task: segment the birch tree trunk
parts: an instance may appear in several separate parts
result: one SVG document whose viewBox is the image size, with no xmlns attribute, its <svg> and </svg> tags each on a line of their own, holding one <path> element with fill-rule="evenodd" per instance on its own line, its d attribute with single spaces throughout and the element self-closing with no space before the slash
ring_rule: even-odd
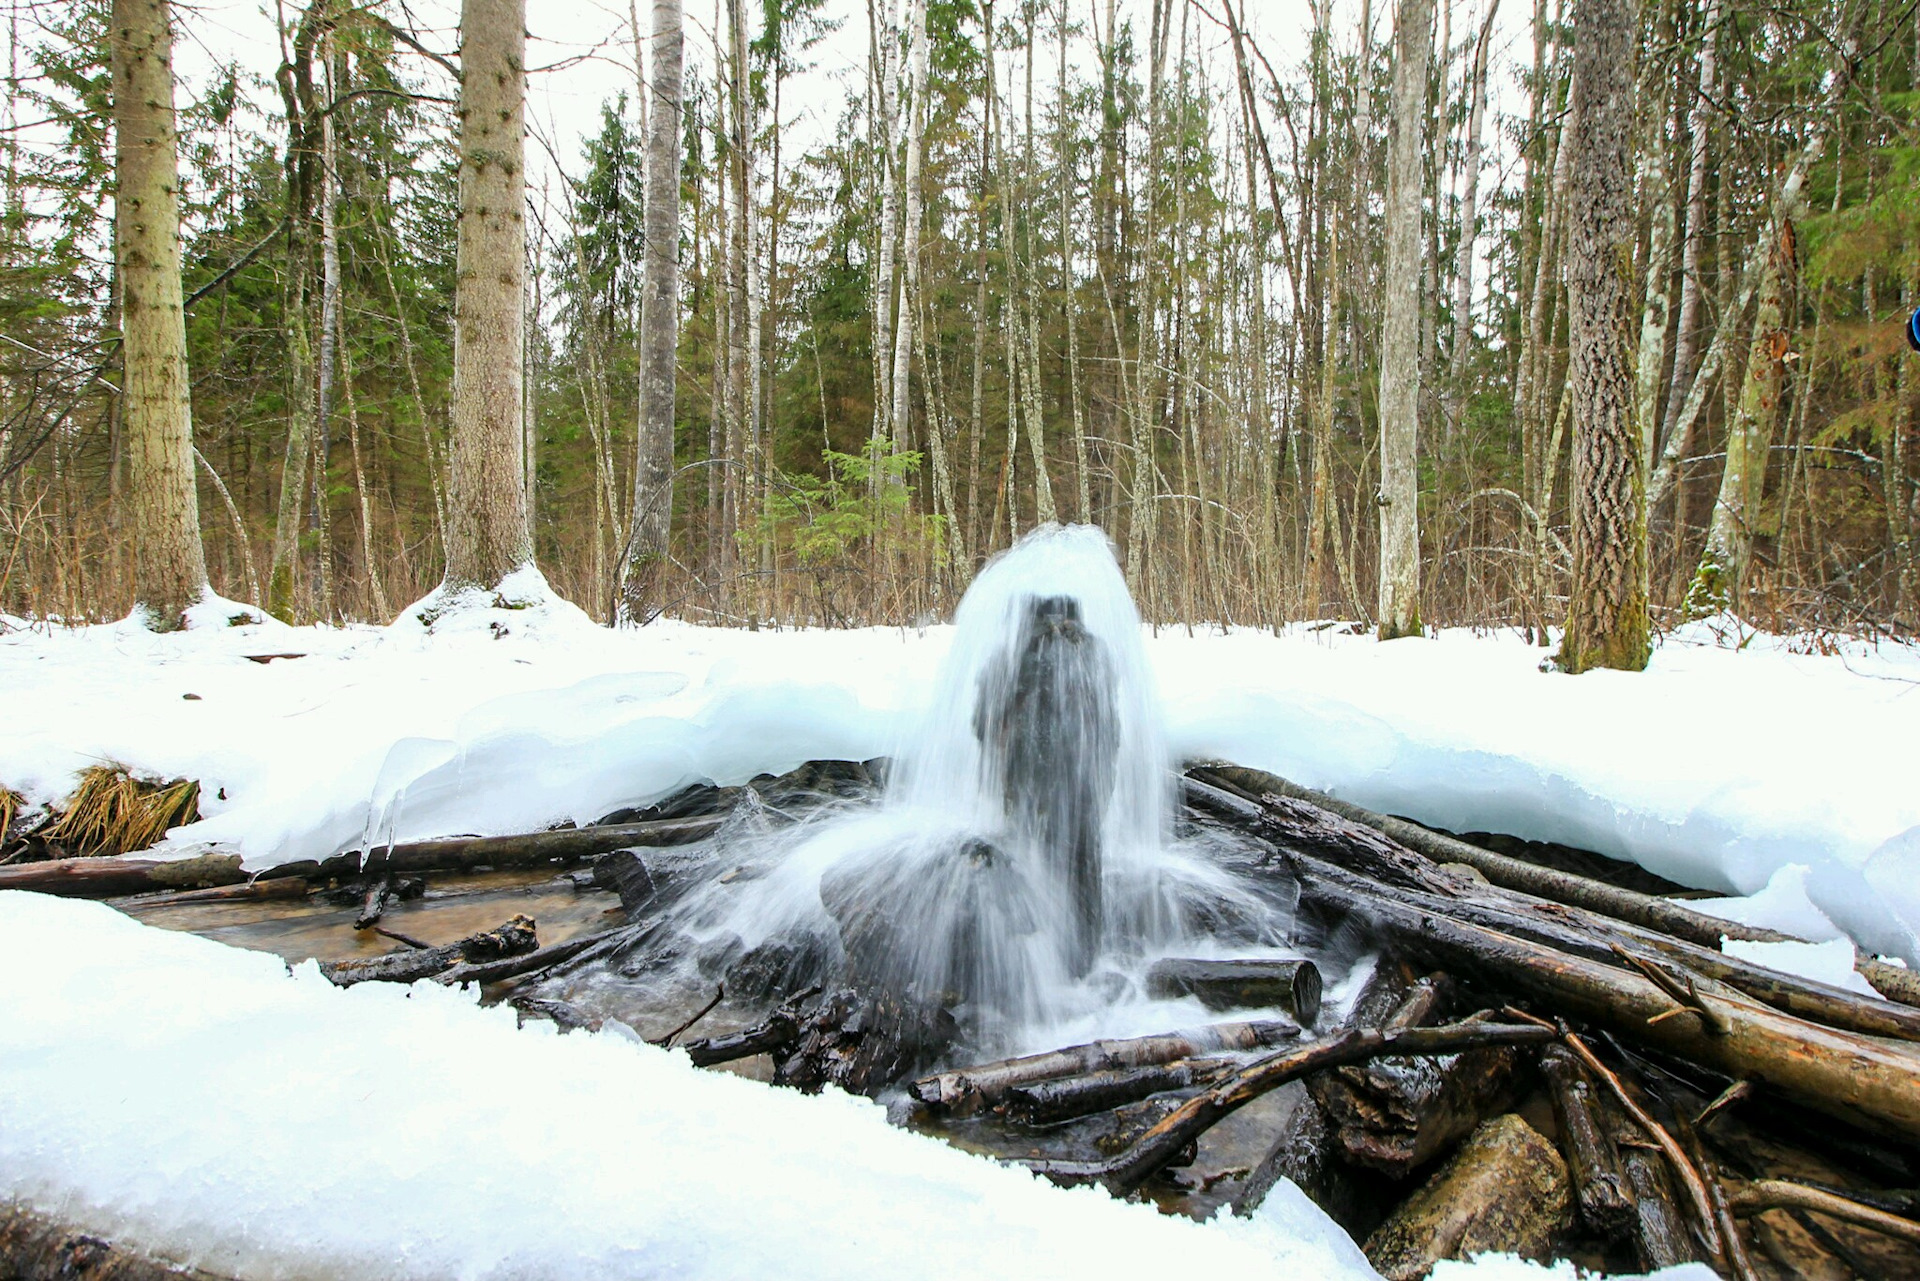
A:
<svg viewBox="0 0 1920 1281">
<path fill-rule="evenodd" d="M 681 0 L 652 0 L 651 81 L 654 98 L 648 118 L 645 219 L 645 251 L 640 330 L 640 375 L 633 520 L 621 567 L 613 614 L 616 624 L 643 624 L 659 612 L 661 578 L 669 557 L 673 501 L 676 370 L 680 290 L 679 239 L 682 130 L 683 33 Z"/>
<path fill-rule="evenodd" d="M 1386 219 L 1387 265 L 1379 392 L 1381 454 L 1378 634 L 1382 640 L 1420 634 L 1417 463 L 1420 343 L 1421 155 L 1433 13 L 1431 0 L 1399 0 L 1395 23 L 1394 73 Z"/>
<path fill-rule="evenodd" d="M 1574 13 L 1573 137 L 1565 144 L 1573 149 L 1566 270 L 1570 301 L 1570 387 L 1575 419 L 1572 488 L 1572 584 L 1559 666 L 1572 673 L 1595 667 L 1643 670 L 1649 654 L 1648 573 L 1644 466 L 1641 437 L 1634 418 L 1634 376 L 1629 341 L 1635 232 L 1631 154 L 1637 33 L 1634 0 L 1578 0 Z"/>
<path fill-rule="evenodd" d="M 1449 362 L 1447 427 L 1449 434 L 1459 428 L 1466 392 L 1466 363 L 1472 336 L 1473 275 L 1478 239 L 1478 199 L 1491 39 L 1500 0 L 1491 0 L 1475 45 L 1468 89 L 1470 106 L 1463 165 L 1459 239 L 1454 270 L 1453 320 Z"/>
<path fill-rule="evenodd" d="M 194 479 L 189 388 L 181 280 L 177 160 L 171 57 L 170 9 L 166 0 L 114 0 L 110 43 L 116 178 L 115 252 L 122 293 L 125 428 L 130 466 L 131 526 L 134 554 L 134 614 L 156 632 L 183 627 L 185 611 L 206 595 L 207 580 Z"/>
<path fill-rule="evenodd" d="M 521 456 L 525 249 L 524 194 L 525 0 L 463 0 L 461 22 L 460 150 L 450 494 L 445 589 L 491 588 L 533 560 Z"/>
<path fill-rule="evenodd" d="M 897 103 L 895 65 L 897 0 L 883 0 L 880 9 L 868 0 L 872 46 L 870 62 L 876 76 L 872 149 L 881 167 L 882 202 L 874 252 L 872 291 L 875 388 L 871 439 L 877 446 L 896 430 L 889 420 L 893 404 L 892 375 L 887 355 L 893 350 L 892 335 L 894 230 L 899 218 L 899 174 L 893 160 Z"/>
<path fill-rule="evenodd" d="M 894 453 L 900 451 L 910 408 L 910 362 L 916 338 L 916 311 L 919 294 L 919 263 L 922 214 L 921 176 L 928 55 L 926 0 L 911 0 L 909 19 L 909 95 L 904 114 L 907 127 L 905 146 L 903 242 L 901 256 L 903 289 L 894 338 L 889 421 Z"/>
<path fill-rule="evenodd" d="M 1744 609 L 1753 542 L 1761 514 L 1767 463 L 1785 379 L 1785 358 L 1790 342 L 1785 315 L 1785 294 L 1794 269 L 1795 241 L 1792 221 L 1783 218 L 1770 229 L 1747 362 L 1736 414 L 1728 429 L 1725 463 L 1703 554 L 1686 595 L 1685 612 L 1692 619 L 1730 608 Z"/>
</svg>

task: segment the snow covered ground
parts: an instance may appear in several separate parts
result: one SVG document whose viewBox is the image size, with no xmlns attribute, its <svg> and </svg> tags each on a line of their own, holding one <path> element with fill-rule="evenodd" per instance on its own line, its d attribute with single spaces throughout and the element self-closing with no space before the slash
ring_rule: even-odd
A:
<svg viewBox="0 0 1920 1281">
<path fill-rule="evenodd" d="M 137 925 L 102 907 L 0 893 L 0 964 L 37 979 L 0 989 L 0 1192 L 221 1269 L 284 1276 L 296 1256 L 317 1276 L 991 1276 L 1204 1273 L 1217 1264 L 1325 1278 L 1371 1275 L 1344 1235 L 1295 1192 L 1282 1190 L 1258 1220 L 1197 1224 L 1050 1185 L 887 1126 L 877 1107 L 839 1096 L 813 1100 L 707 1072 L 611 1031 L 563 1038 L 435 986 L 334 989 L 306 968 Z M 203 822 L 176 832 L 165 848 L 184 854 L 217 843 L 259 867 L 393 838 L 525 830 L 652 800 L 695 780 L 736 781 L 812 758 L 887 754 L 927 699 L 949 631 L 722 631 L 672 624 L 613 634 L 565 607 L 465 612 L 430 633 L 410 619 L 385 630 L 218 626 L 160 638 L 131 627 L 0 626 L 0 781 L 40 804 L 63 798 L 81 768 L 104 761 L 203 781 Z M 1538 651 L 1509 636 L 1376 642 L 1332 627 L 1284 634 L 1162 632 L 1148 641 L 1178 752 L 1231 759 L 1444 827 L 1497 830 L 1593 848 L 1734 896 L 1718 909 L 1815 938 L 1853 936 L 1913 961 L 1920 913 L 1920 652 L 1891 645 L 1815 657 L 1763 636 L 1734 651 L 1701 630 L 1666 639 L 1647 674 L 1543 675 Z M 1435 1277 L 1541 1277 L 1533 1266 L 1493 1259 Z"/>
<path fill-rule="evenodd" d="M 410 619 L 385 630 L 240 626 L 158 637 L 124 626 L 0 633 L 0 781 L 40 804 L 67 794 L 79 769 L 104 760 L 203 782 L 202 823 L 175 832 L 166 847 L 184 854 L 217 843 L 261 867 L 391 839 L 529 830 L 563 820 L 588 821 L 703 778 L 727 783 L 820 757 L 864 758 L 890 752 L 928 695 L 951 630 L 739 631 L 667 623 L 616 634 L 563 607 L 460 614 L 431 635 Z M 1149 640 L 1176 751 L 1261 767 L 1362 804 L 1440 826 L 1557 840 L 1637 862 L 1685 884 L 1750 898 L 1719 909 L 1821 941 L 1848 933 L 1872 950 L 1920 962 L 1920 650 L 1892 644 L 1811 656 L 1774 637 L 1725 648 L 1705 626 L 1665 639 L 1646 674 L 1546 675 L 1536 669 L 1543 652 L 1508 634 L 1380 643 L 1333 627 L 1272 634 L 1163 631 Z M 261 665 L 244 655 L 303 653 Z"/>
</svg>

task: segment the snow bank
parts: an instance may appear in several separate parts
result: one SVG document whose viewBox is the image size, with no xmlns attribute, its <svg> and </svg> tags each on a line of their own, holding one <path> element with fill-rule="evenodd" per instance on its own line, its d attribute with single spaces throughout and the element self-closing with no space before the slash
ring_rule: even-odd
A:
<svg viewBox="0 0 1920 1281">
<path fill-rule="evenodd" d="M 11 726 L 0 739 L 0 780 L 40 804 L 65 796 L 80 770 L 103 759 L 204 782 L 203 823 L 175 833 L 165 848 L 187 854 L 210 842 L 241 853 L 251 867 L 330 854 L 375 839 L 524 830 L 649 802 L 696 778 L 731 783 L 812 757 L 881 755 L 927 699 L 951 629 L 745 632 L 667 623 L 613 633 L 528 589 L 529 610 L 479 603 L 428 628 L 414 620 L 384 630 L 234 626 L 160 636 L 113 627 L 0 634 L 0 681 Z M 1754 897 L 1788 867 L 1787 882 L 1728 913 L 1787 913 L 1764 922 L 1818 936 L 1820 919 L 1872 949 L 1920 964 L 1920 793 L 1911 778 L 1920 729 L 1920 650 L 1892 644 L 1810 656 L 1789 641 L 1747 636 L 1739 650 L 1720 647 L 1700 628 L 1665 638 L 1646 673 L 1541 674 L 1542 651 L 1515 638 L 1454 632 L 1384 644 L 1331 627 L 1283 634 L 1162 631 L 1148 639 L 1176 751 L 1262 767 L 1362 804 L 1454 830 L 1492 830 L 1595 849 L 1701 888 Z M 263 665 L 244 656 L 304 652 Z"/>
<path fill-rule="evenodd" d="M 544 1021 L 516 1031 L 514 1013 L 431 983 L 333 988 L 310 962 L 290 972 L 278 959 L 140 925 L 103 906 L 0 892 L 0 971 L 36 978 L 0 986 L 0 1149 L 9 1194 L 69 1220 L 216 1271 L 253 1276 L 821 1278 L 1284 1275 L 1340 1280 L 1375 1276 L 1343 1233 L 1291 1187 L 1255 1218 L 1201 1224 L 1084 1189 L 1069 1191 L 888 1125 L 879 1106 L 835 1092 L 816 1099 L 692 1067 L 685 1057 L 609 1033 L 559 1035 Z"/>
</svg>

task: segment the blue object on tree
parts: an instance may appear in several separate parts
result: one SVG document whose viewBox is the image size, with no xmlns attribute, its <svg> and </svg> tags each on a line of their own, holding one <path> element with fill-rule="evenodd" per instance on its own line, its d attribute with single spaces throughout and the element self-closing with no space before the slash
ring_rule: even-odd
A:
<svg viewBox="0 0 1920 1281">
<path fill-rule="evenodd" d="M 1915 351 L 1920 352 L 1920 309 L 1916 309 L 1909 319 L 1906 334 L 1909 344 Z"/>
</svg>

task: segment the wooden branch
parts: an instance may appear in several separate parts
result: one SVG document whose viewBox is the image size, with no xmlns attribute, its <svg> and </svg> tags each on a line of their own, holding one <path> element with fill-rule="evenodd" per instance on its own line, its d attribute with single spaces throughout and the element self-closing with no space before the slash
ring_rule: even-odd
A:
<svg viewBox="0 0 1920 1281">
<path fill-rule="evenodd" d="M 1541 1064 L 1570 1170 L 1579 1214 L 1590 1230 L 1611 1241 L 1625 1236 L 1634 1222 L 1634 1205 L 1619 1165 L 1618 1152 L 1596 1116 L 1588 1080 L 1567 1050 L 1554 1046 L 1541 1055 Z"/>
<path fill-rule="evenodd" d="M 1312 1072 L 1390 1054 L 1416 1056 L 1449 1054 L 1484 1046 L 1544 1043 L 1557 1036 L 1551 1027 L 1505 1025 L 1475 1022 L 1405 1030 L 1355 1029 L 1259 1060 L 1197 1096 L 1154 1126 L 1124 1152 L 1104 1162 L 1076 1162 L 1042 1158 L 1021 1162 L 1061 1186 L 1101 1184 L 1116 1195 L 1125 1195 L 1172 1161 L 1183 1148 L 1226 1116 L 1281 1085 Z"/>
<path fill-rule="evenodd" d="M 1189 771 L 1189 776 L 1256 801 L 1269 796 L 1304 802 L 1381 833 L 1439 863 L 1460 863 L 1475 868 L 1495 886 L 1583 909 L 1717 951 L 1721 938 L 1762 942 L 1804 941 L 1788 934 L 1714 917 L 1675 901 L 1614 886 L 1587 877 L 1543 867 L 1485 849 L 1404 820 L 1374 812 L 1264 772 L 1235 766 L 1200 766 Z M 1861 955 L 1854 966 L 1885 998 L 1920 1007 L 1920 974 Z"/>
<path fill-rule="evenodd" d="M 367 981 L 386 981 L 406 983 L 437 976 L 464 962 L 483 962 L 532 953 L 536 948 L 535 921 L 524 915 L 516 915 L 502 925 L 444 946 L 396 951 L 372 958 L 320 963 L 321 973 L 338 986 L 348 986 Z"/>
<path fill-rule="evenodd" d="M 699 1010 L 663 1037 L 652 1043 L 664 1048 L 670 1048 L 679 1036 L 706 1017 L 724 999 L 725 993 L 724 985 L 716 986 L 715 995 Z"/>
<path fill-rule="evenodd" d="M 1728 1186 L 1727 1196 L 1733 1212 L 1743 1216 L 1755 1215 L 1774 1209 L 1799 1209 L 1823 1214 L 1920 1245 L 1920 1223 L 1828 1191 L 1785 1180 L 1770 1179 Z"/>
<path fill-rule="evenodd" d="M 908 1087 L 908 1093 L 922 1104 L 960 1116 L 999 1104 L 1010 1090 L 1040 1081 L 1095 1072 L 1144 1067 L 1215 1053 L 1267 1048 L 1299 1035 L 1299 1028 L 1284 1021 L 1223 1023 L 1191 1030 L 1139 1038 L 1102 1040 L 1042 1053 L 941 1072 L 915 1080 Z"/>
<path fill-rule="evenodd" d="M 1010 1089 L 999 1109 L 1017 1121 L 1030 1126 L 1050 1125 L 1109 1110 L 1162 1092 L 1209 1084 L 1237 1066 L 1235 1060 L 1222 1058 L 1196 1058 L 1149 1066 L 1109 1070 L 1031 1083 Z"/>
<path fill-rule="evenodd" d="M 593 948 L 617 942 L 626 931 L 613 930 L 585 934 L 520 955 L 459 965 L 439 975 L 437 981 L 449 986 L 456 986 L 470 982 L 484 984 L 499 982 L 539 972 L 580 957 Z M 385 930 L 378 930 L 390 937 L 398 937 Z"/>
</svg>

